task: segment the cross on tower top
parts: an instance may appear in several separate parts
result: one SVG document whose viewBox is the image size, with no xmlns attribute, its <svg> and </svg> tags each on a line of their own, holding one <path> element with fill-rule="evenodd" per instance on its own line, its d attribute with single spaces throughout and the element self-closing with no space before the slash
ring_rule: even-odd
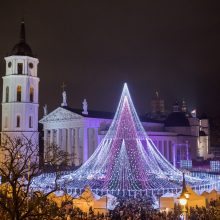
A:
<svg viewBox="0 0 220 220">
<path fill-rule="evenodd" d="M 64 91 L 64 90 L 66 86 L 67 85 L 63 82 L 61 86 L 62 90 Z"/>
</svg>

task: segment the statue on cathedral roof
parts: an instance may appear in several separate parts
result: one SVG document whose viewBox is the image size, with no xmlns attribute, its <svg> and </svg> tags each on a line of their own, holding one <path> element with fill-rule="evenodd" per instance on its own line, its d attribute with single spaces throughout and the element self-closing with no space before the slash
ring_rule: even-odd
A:
<svg viewBox="0 0 220 220">
<path fill-rule="evenodd" d="M 61 106 L 65 107 L 66 105 L 67 107 L 67 98 L 66 91 L 64 91 L 63 90 L 62 95 L 63 100 Z"/>
<path fill-rule="evenodd" d="M 88 104 L 85 98 L 82 103 L 83 105 L 83 109 L 82 114 L 88 115 Z"/>
<path fill-rule="evenodd" d="M 44 114 L 44 118 L 48 113 L 48 111 L 46 103 L 43 107 Z"/>
</svg>

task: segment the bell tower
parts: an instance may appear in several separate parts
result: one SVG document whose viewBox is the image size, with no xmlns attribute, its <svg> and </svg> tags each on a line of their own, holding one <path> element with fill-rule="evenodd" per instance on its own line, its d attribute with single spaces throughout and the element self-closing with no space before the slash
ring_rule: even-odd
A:
<svg viewBox="0 0 220 220">
<path fill-rule="evenodd" d="M 25 28 L 25 24 L 22 20 L 20 28 L 20 38 L 18 43 L 13 48 L 9 56 L 5 57 L 6 65 L 6 72 L 3 78 L 2 107 L 2 127 L 1 138 L 4 138 L 5 134 L 11 138 L 15 137 L 24 136 L 32 140 L 32 143 L 37 145 L 39 144 L 38 121 L 38 107 L 39 109 L 38 99 L 39 79 L 37 75 L 37 71 L 39 60 L 34 57 L 30 46 L 26 43 Z"/>
</svg>

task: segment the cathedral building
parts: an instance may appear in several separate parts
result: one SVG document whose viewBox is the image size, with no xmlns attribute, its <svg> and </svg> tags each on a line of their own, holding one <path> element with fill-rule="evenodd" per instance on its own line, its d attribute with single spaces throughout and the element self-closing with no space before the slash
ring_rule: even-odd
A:
<svg viewBox="0 0 220 220">
<path fill-rule="evenodd" d="M 86 100 L 83 101 L 82 109 L 75 109 L 68 106 L 66 99 L 66 93 L 64 90 L 61 106 L 48 114 L 45 110 L 45 116 L 39 122 L 43 124 L 44 132 L 44 147 L 46 148 L 51 144 L 56 144 L 71 155 L 73 156 L 72 163 L 77 166 L 83 164 L 92 154 L 96 149 L 98 145 L 107 132 L 113 118 L 114 114 L 106 112 L 95 111 L 89 110 Z M 187 111 L 186 103 L 184 100 L 184 108 L 177 103 L 174 104 L 172 112 L 162 121 L 149 118 L 149 114 L 140 118 L 147 133 L 162 154 L 173 164 L 178 167 L 181 161 L 188 161 L 194 159 L 208 159 L 210 156 L 208 152 L 209 146 L 209 124 L 207 119 L 200 119 L 195 116 L 193 118 Z M 159 101 L 157 105 L 162 106 L 160 109 L 164 109 L 164 102 Z"/>
<path fill-rule="evenodd" d="M 27 44 L 26 40 L 25 31 L 25 24 L 22 20 L 20 30 L 20 37 L 19 41 L 13 48 L 9 56 L 5 57 L 6 65 L 6 72 L 3 77 L 2 106 L 2 125 L 1 140 L 7 136 L 12 138 L 16 137 L 20 137 L 24 136 L 32 140 L 34 144 L 38 145 L 39 141 L 38 122 L 38 110 L 39 106 L 38 101 L 38 97 L 39 79 L 37 75 L 37 71 L 39 60 L 35 57 L 33 55 L 31 47 Z"/>
</svg>

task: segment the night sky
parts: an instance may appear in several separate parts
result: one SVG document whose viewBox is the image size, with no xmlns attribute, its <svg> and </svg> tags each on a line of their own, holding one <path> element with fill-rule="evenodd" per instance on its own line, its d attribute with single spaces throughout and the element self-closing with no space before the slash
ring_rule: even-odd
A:
<svg viewBox="0 0 220 220">
<path fill-rule="evenodd" d="M 61 104 L 61 84 L 65 81 L 69 107 L 82 108 L 82 102 L 85 97 L 91 110 L 115 111 L 120 97 L 123 83 L 127 82 L 135 105 L 139 114 L 150 112 L 150 101 L 156 89 L 160 92 L 160 96 L 165 99 L 167 110 L 171 110 L 172 104 L 176 99 L 180 100 L 184 98 L 188 103 L 190 111 L 195 108 L 201 113 L 205 112 L 210 116 L 220 115 L 220 39 L 220 1 L 146 1 L 101 1 L 74 1 L 70 0 L 62 1 L 43 0 L 15 1 L 5 1 L 1 0 L 0 9 L 0 74 L 5 75 L 5 65 L 4 58 L 18 41 L 21 18 L 24 10 L 27 41 L 40 61 L 38 74 L 40 78 L 40 116 L 42 116 L 42 105 L 47 104 L 50 112 Z"/>
</svg>

